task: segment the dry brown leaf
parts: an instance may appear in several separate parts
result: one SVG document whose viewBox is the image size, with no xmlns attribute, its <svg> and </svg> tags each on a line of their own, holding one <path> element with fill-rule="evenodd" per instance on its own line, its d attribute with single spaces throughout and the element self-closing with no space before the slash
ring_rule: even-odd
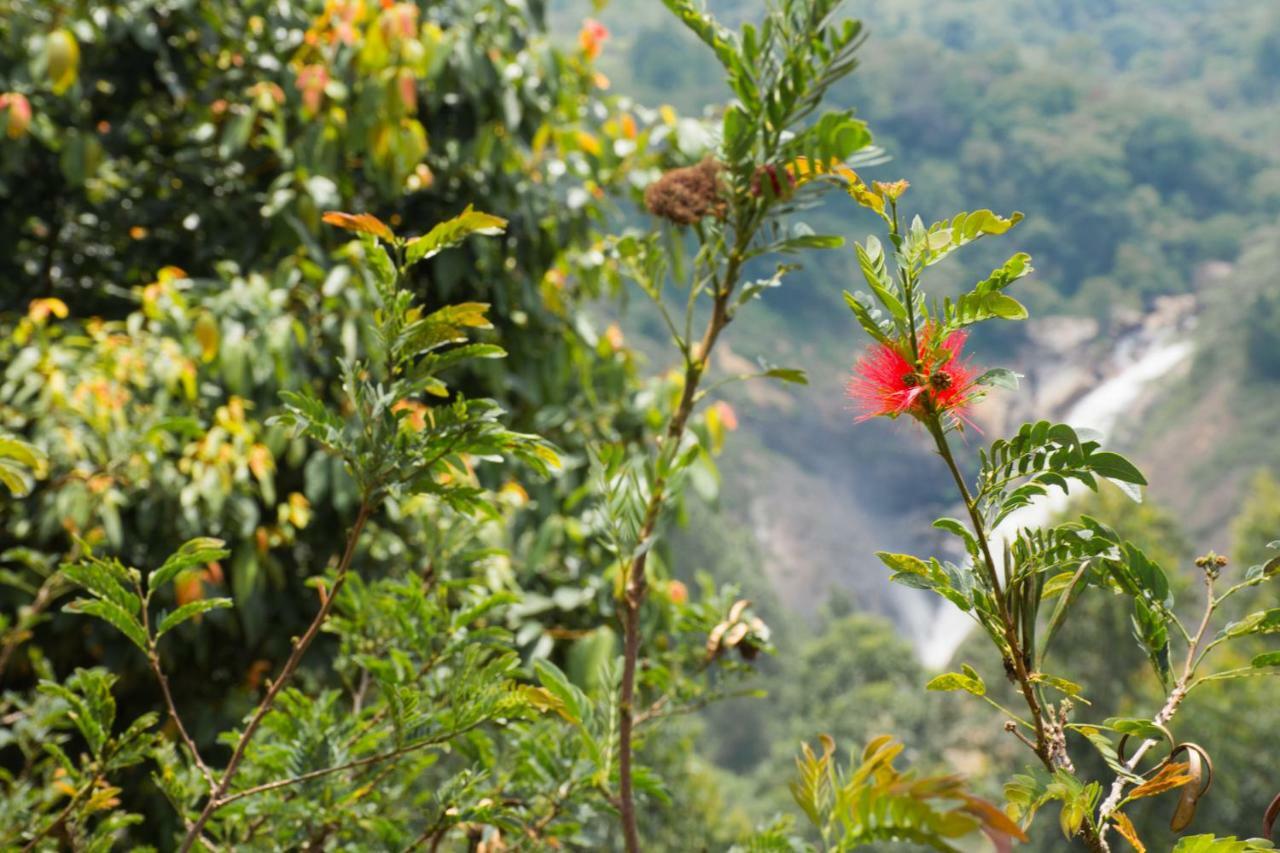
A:
<svg viewBox="0 0 1280 853">
<path fill-rule="evenodd" d="M 1157 795 L 1177 788 L 1187 784 L 1193 780 L 1188 763 L 1167 763 L 1154 777 L 1133 789 L 1128 796 L 1128 801 Z"/>
</svg>

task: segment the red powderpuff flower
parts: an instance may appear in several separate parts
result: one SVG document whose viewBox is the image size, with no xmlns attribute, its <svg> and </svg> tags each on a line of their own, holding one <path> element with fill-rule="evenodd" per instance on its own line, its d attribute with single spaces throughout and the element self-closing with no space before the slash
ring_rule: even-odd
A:
<svg viewBox="0 0 1280 853">
<path fill-rule="evenodd" d="M 935 413 L 949 412 L 962 421 L 966 421 L 967 408 L 975 399 L 976 372 L 968 361 L 961 361 L 960 354 L 968 335 L 962 331 L 954 331 L 939 340 L 938 334 L 927 328 L 921 332 L 920 370 L 916 369 L 908 355 L 911 351 L 910 340 L 873 344 L 855 364 L 852 378 L 847 387 L 847 394 L 860 409 L 859 423 L 880 416 L 896 417 L 905 413 L 922 420 L 930 410 Z"/>
</svg>

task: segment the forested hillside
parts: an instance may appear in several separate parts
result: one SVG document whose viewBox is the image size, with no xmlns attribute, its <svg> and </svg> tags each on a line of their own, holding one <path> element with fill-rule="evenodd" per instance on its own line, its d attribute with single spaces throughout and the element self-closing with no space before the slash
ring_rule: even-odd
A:
<svg viewBox="0 0 1280 853">
<path fill-rule="evenodd" d="M 1033 312 L 1097 319 L 1097 339 L 1082 348 L 1100 358 L 1165 295 L 1194 294 L 1197 316 L 1194 362 L 1148 390 L 1117 435 L 1150 469 L 1152 510 L 1134 514 L 1128 533 L 1166 540 L 1169 562 L 1186 562 L 1194 547 L 1235 548 L 1237 558 L 1251 563 L 1280 506 L 1269 472 L 1279 471 L 1280 376 L 1272 363 L 1280 348 L 1280 266 L 1280 8 L 1251 2 L 920 2 L 850 4 L 869 32 L 858 70 L 833 95 L 871 123 L 889 161 L 866 172 L 881 179 L 908 178 L 917 208 L 939 214 L 973 205 L 1027 213 L 1015 242 L 1034 257 L 1037 271 L 1020 290 Z M 870 546 L 925 550 L 939 541 L 927 525 L 941 478 L 920 444 L 915 455 L 884 451 L 903 436 L 898 426 L 867 424 L 851 432 L 842 384 L 853 357 L 839 291 L 861 285 L 852 254 L 836 251 L 808 258 L 787 287 L 765 294 L 766 316 L 751 316 L 752 334 L 734 343 L 743 356 L 806 362 L 811 386 L 738 396 L 744 426 L 723 467 L 734 486 L 722 489 L 717 521 L 699 515 L 681 541 L 732 539 L 732 548 L 693 548 L 691 564 L 730 578 L 767 577 L 782 600 L 814 616 L 791 621 L 792 639 L 781 643 L 769 688 L 778 701 L 766 712 L 744 701 L 714 712 L 705 734 L 724 767 L 772 779 L 791 762 L 786 744 L 816 724 L 847 740 L 892 727 L 926 752 L 940 750 L 966 771 L 992 766 L 971 720 L 955 718 L 957 703 L 919 706 L 908 686 L 925 680 L 899 637 L 928 618 L 921 600 L 886 587 Z M 713 61 L 654 4 L 608 4 L 597 13 L 612 35 L 600 64 L 615 92 L 696 116 L 727 96 Z M 1242 833 L 1252 833 L 1272 773 L 1219 737 L 1238 762 L 1231 795 L 1206 806 Z M 845 204 L 803 214 L 816 227 L 861 239 L 874 217 Z M 1022 327 L 1013 324 L 975 341 L 991 357 L 1027 346 Z M 1095 672 L 1107 696 L 1125 693 L 1141 660 L 1130 668 Z M 751 20 L 756 4 L 727 0 L 710 4 L 728 20 Z M 552 19 L 563 24 L 592 13 L 585 3 L 556 3 Z M 816 666 L 842 685 L 840 696 L 809 692 Z M 939 268 L 944 287 L 959 288 L 970 269 Z M 1130 631 L 1123 616 L 1112 614 L 1116 643 Z M 887 614 L 898 630 L 852 612 Z M 764 494 L 743 487 L 763 477 L 771 484 Z M 944 729 L 923 722 L 936 714 L 949 721 Z"/>
<path fill-rule="evenodd" d="M 1213 0 L 864 0 L 550 0 L 0 0 L 0 850 L 204 850 L 650 851 L 1055 850 L 1259 853 L 1280 814 L 1272 749 L 1280 657 L 1280 443 L 1280 6 Z M 1110 400 L 1099 426 L 1071 422 L 1097 394 Z M 1159 371 L 1132 372 L 1151 352 L 1173 354 Z M 945 673 L 922 650 L 956 651 Z"/>
<path fill-rule="evenodd" d="M 1026 213 L 1018 245 L 1034 257 L 1037 272 L 1022 287 L 1031 312 L 1097 319 L 1097 359 L 1163 295 L 1194 293 L 1202 316 L 1196 383 L 1173 381 L 1143 398 L 1168 399 L 1161 416 L 1122 421 L 1123 441 L 1154 460 L 1157 448 L 1188 442 L 1205 450 L 1155 474 L 1153 497 L 1178 508 L 1189 530 L 1228 546 L 1225 530 L 1256 467 L 1280 461 L 1259 428 L 1227 426 L 1238 417 L 1266 424 L 1278 414 L 1274 395 L 1250 394 L 1248 377 L 1274 383 L 1268 352 L 1277 341 L 1270 296 L 1280 285 L 1266 270 L 1280 210 L 1280 9 L 1251 2 L 954 2 L 853 3 L 849 8 L 865 21 L 869 37 L 856 72 L 832 94 L 872 123 L 890 161 L 869 171 L 879 179 L 908 178 L 921 211 L 947 211 L 968 205 Z M 874 529 L 901 536 L 900 519 L 931 492 L 890 462 L 867 464 L 886 439 L 873 426 L 848 436 L 837 389 L 851 360 L 839 291 L 854 285 L 851 255 L 834 251 L 809 258 L 790 286 L 767 294 L 768 317 L 754 317 L 752 340 L 735 345 L 745 356 L 779 361 L 801 352 L 816 378 L 809 389 L 786 389 L 797 407 L 774 395 L 749 408 L 753 435 L 739 442 L 748 467 L 759 454 L 776 453 L 790 474 L 776 484 L 783 494 L 820 495 L 810 506 L 818 516 L 835 499 L 859 505 L 862 524 L 841 518 L 839 537 L 816 523 L 821 564 L 836 564 L 836 576 L 863 576 L 837 554 L 844 542 Z M 600 14 L 614 39 L 600 61 L 615 90 L 650 105 L 669 103 L 694 116 L 725 97 L 714 63 L 655 5 L 606 6 Z M 819 228 L 858 238 L 870 225 L 866 213 L 831 205 L 804 217 Z M 991 332 L 975 343 L 985 352 L 1002 353 L 1022 344 L 1027 325 Z M 730 21 L 750 18 L 756 5 L 726 1 L 711 4 Z M 889 612 L 910 604 L 883 600 L 855 579 L 865 603 Z M 557 3 L 552 18 L 563 22 L 591 12 L 585 4 Z M 944 288 L 964 285 L 965 270 L 943 267 Z M 742 507 L 738 517 L 759 522 L 771 513 Z M 819 598 L 830 578 L 812 578 L 812 570 L 796 579 L 816 583 Z M 1218 405 L 1189 399 L 1207 385 Z M 856 454 L 862 458 L 856 474 L 840 464 Z M 1232 405 L 1237 390 L 1250 397 L 1251 406 Z M 806 448 L 825 450 L 816 469 Z"/>
</svg>

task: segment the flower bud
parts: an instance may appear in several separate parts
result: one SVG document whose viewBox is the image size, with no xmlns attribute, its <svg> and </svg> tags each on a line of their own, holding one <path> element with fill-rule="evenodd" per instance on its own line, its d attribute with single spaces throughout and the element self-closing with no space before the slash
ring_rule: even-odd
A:
<svg viewBox="0 0 1280 853">
<path fill-rule="evenodd" d="M 790 198 L 794 192 L 796 185 L 796 179 L 791 173 L 772 164 L 758 166 L 752 177 L 751 188 L 751 194 L 755 197 L 765 196 L 770 199 L 785 200 Z"/>
</svg>

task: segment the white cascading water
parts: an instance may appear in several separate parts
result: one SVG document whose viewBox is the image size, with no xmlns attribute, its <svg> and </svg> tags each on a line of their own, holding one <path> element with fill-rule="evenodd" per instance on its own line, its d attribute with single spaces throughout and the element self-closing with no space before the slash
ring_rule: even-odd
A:
<svg viewBox="0 0 1280 853">
<path fill-rule="evenodd" d="M 1134 357 L 1119 371 L 1077 400 L 1059 420 L 1078 429 L 1088 429 L 1102 435 L 1104 445 L 1122 415 L 1138 398 L 1146 386 L 1172 371 L 1189 357 L 1193 349 L 1192 344 L 1180 335 L 1171 334 L 1150 343 L 1141 354 Z M 920 657 L 924 665 L 933 671 L 945 668 L 974 625 L 972 619 L 949 602 L 942 600 L 938 611 L 918 644 Z M 992 532 L 993 551 L 999 554 L 1004 543 L 1020 529 L 1048 524 L 1063 513 L 1070 501 L 1070 495 L 1056 489 L 1011 515 Z M 1117 356 L 1124 359 L 1129 341 L 1124 341 L 1117 349 Z M 1073 483 L 1074 490 L 1084 487 Z"/>
</svg>

